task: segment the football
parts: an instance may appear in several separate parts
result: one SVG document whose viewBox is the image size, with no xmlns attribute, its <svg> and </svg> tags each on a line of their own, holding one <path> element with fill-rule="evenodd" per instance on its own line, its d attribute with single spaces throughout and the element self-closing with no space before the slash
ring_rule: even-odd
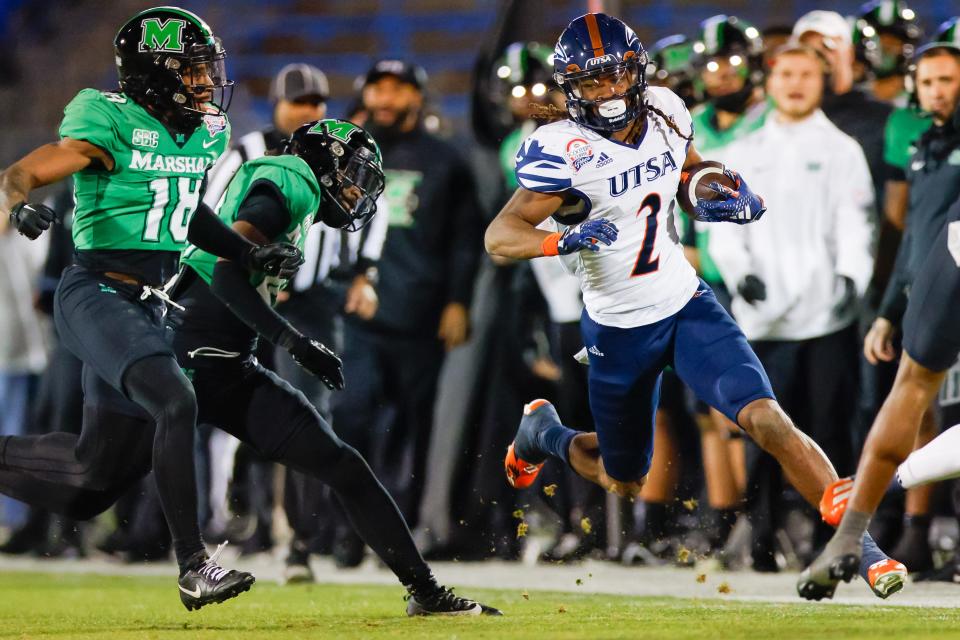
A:
<svg viewBox="0 0 960 640">
<path fill-rule="evenodd" d="M 704 161 L 685 168 L 682 172 L 677 194 L 677 200 L 683 210 L 694 219 L 698 218 L 695 208 L 699 200 L 708 200 L 723 199 L 723 194 L 717 192 L 711 185 L 715 183 L 733 190 L 736 185 L 734 181 L 724 173 L 725 165 L 716 161 Z"/>
</svg>

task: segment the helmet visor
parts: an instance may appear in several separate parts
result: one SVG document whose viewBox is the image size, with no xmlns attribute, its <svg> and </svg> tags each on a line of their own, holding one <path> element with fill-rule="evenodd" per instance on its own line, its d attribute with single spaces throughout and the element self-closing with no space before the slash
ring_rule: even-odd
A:
<svg viewBox="0 0 960 640">
<path fill-rule="evenodd" d="M 355 151 L 346 164 L 338 173 L 341 185 L 337 199 L 338 203 L 351 220 L 344 228 L 350 231 L 359 230 L 369 222 L 377 210 L 377 199 L 383 191 L 385 183 L 384 175 L 377 163 L 374 153 L 366 147 L 360 147 Z"/>
<path fill-rule="evenodd" d="M 215 38 L 213 44 L 194 44 L 181 62 L 180 77 L 189 94 L 193 97 L 196 109 L 205 113 L 216 112 L 222 113 L 228 109 L 234 82 L 228 79 L 225 64 L 226 53 L 219 38 Z"/>
<path fill-rule="evenodd" d="M 576 98 L 595 102 L 615 98 L 622 97 L 628 93 L 630 89 L 641 84 L 640 59 L 634 58 L 629 60 L 595 69 L 563 75 L 558 81 L 569 86 L 569 89 Z"/>
</svg>

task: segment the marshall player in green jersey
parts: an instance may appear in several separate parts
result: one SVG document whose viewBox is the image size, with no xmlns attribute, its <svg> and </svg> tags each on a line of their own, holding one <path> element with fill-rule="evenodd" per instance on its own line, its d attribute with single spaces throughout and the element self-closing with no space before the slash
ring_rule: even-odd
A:
<svg viewBox="0 0 960 640">
<path fill-rule="evenodd" d="M 0 445 L 0 474 L 10 481 L 4 492 L 31 502 L 39 482 L 66 476 L 79 487 L 105 487 L 113 474 L 140 473 L 116 464 L 151 456 L 151 446 L 128 450 L 123 445 L 146 424 L 156 423 L 152 462 L 164 513 L 169 525 L 180 570 L 179 587 L 184 604 L 192 609 L 230 598 L 249 589 L 255 579 L 248 573 L 223 569 L 204 549 L 197 520 L 196 485 L 192 455 L 197 406 L 194 391 L 164 337 L 163 322 L 167 301 L 160 287 L 177 269 L 179 254 L 187 241 L 254 271 L 287 274 L 298 265 L 299 251 L 289 245 L 258 246 L 226 227 L 209 209 L 196 215 L 206 170 L 227 147 L 230 131 L 225 112 L 232 83 L 225 77 L 225 51 L 206 23 L 194 14 L 171 6 L 141 11 L 122 26 L 114 41 L 121 91 L 107 92 L 84 89 L 67 105 L 60 129 L 61 141 L 39 147 L 0 174 L 0 210 L 21 233 L 34 239 L 55 220 L 51 209 L 28 202 L 31 190 L 73 175 L 77 202 L 73 230 L 77 263 L 65 271 L 55 297 L 55 322 L 63 343 L 84 362 L 84 412 L 82 433 L 74 448 L 59 446 L 57 437 L 26 443 L 26 468 L 33 477 L 5 466 L 5 453 L 16 454 L 18 445 L 7 437 Z"/>
<path fill-rule="evenodd" d="M 437 583 L 418 551 L 395 503 L 356 450 L 340 440 L 301 392 L 258 363 L 254 356 L 259 335 L 289 350 L 293 358 L 332 389 L 344 387 L 340 360 L 331 351 L 300 333 L 272 309 L 277 291 L 287 283 L 284 277 L 254 273 L 192 245 L 184 253 L 181 271 L 168 288 L 174 308 L 168 320 L 174 351 L 196 390 L 200 420 L 225 430 L 256 449 L 261 455 L 324 481 L 332 488 L 359 534 L 409 589 L 407 612 L 411 615 L 498 615 L 497 610 L 457 596 Z M 288 241 L 302 247 L 308 227 L 316 222 L 348 230 L 359 230 L 376 212 L 375 202 L 384 185 L 379 148 L 362 128 L 341 120 L 324 120 L 302 126 L 294 133 L 283 154 L 251 160 L 242 165 L 228 187 L 219 206 L 220 219 L 254 242 Z M 54 484 L 32 483 L 31 497 L 43 493 L 42 505 L 57 511 L 90 517 L 106 508 L 131 483 L 126 478 L 147 473 L 149 458 L 134 460 L 100 458 L 98 465 L 118 468 L 106 487 L 78 489 L 64 481 Z M 123 449 L 135 452 L 149 446 L 151 423 L 145 420 L 140 429 L 127 430 Z M 28 438 L 16 438 L 17 463 L 21 468 L 38 460 L 29 458 Z M 78 448 L 76 435 L 55 434 L 71 450 Z M 0 491 L 8 492 L 8 475 L 0 470 Z M 15 462 L 9 450 L 5 453 L 7 469 Z M 137 466 L 137 474 L 124 470 Z"/>
</svg>

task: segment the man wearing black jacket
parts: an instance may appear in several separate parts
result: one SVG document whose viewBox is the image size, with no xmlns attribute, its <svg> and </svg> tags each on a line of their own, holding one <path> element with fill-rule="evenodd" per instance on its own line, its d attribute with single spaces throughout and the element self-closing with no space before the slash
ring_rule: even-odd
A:
<svg viewBox="0 0 960 640">
<path fill-rule="evenodd" d="M 398 60 L 380 60 L 365 75 L 362 98 L 369 128 L 382 146 L 386 179 L 385 198 L 389 227 L 380 260 L 379 309 L 369 322 L 351 318 L 345 329 L 344 371 L 351 382 L 333 403 L 334 421 L 346 441 L 370 455 L 372 464 L 391 491 L 408 522 L 415 524 L 421 494 L 437 381 L 445 353 L 468 339 L 468 311 L 479 260 L 482 232 L 473 177 L 465 159 L 455 146 L 425 131 L 421 117 L 426 75 L 421 67 Z M 362 557 L 362 548 L 354 536 L 342 531 L 334 548 L 344 552 L 352 539 L 357 564 Z M 380 425 L 373 434 L 370 425 Z"/>
</svg>

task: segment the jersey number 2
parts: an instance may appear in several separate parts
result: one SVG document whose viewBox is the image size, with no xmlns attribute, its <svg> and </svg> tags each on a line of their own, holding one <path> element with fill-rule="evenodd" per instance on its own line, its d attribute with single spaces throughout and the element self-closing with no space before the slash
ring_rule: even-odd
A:
<svg viewBox="0 0 960 640">
<path fill-rule="evenodd" d="M 170 235 L 176 243 L 182 243 L 186 241 L 190 217 L 199 205 L 201 180 L 183 177 L 176 178 L 159 178 L 149 182 L 149 187 L 154 197 L 153 204 L 147 213 L 145 226 L 142 240 L 154 242 L 160 241 L 161 228 L 167 207 L 171 200 L 171 190 L 175 190 L 174 197 L 175 206 L 168 219 L 168 226 Z"/>
<path fill-rule="evenodd" d="M 645 219 L 645 229 L 643 242 L 634 267 L 631 276 L 640 276 L 655 272 L 659 267 L 659 256 L 652 258 L 658 227 L 658 215 L 661 208 L 661 199 L 658 193 L 650 193 L 643 201 L 636 215 L 641 216 L 646 209 L 650 210 Z"/>
</svg>

